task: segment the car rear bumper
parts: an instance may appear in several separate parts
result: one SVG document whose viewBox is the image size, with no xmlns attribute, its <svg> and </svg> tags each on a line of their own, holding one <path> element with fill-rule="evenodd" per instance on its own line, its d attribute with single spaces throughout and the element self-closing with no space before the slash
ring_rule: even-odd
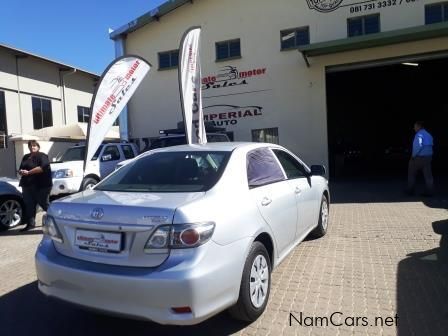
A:
<svg viewBox="0 0 448 336">
<path fill-rule="evenodd" d="M 169 258 L 160 266 L 153 268 L 113 266 L 83 261 L 63 256 L 57 252 L 51 240 L 45 237 L 39 246 L 35 256 L 36 267 L 40 291 L 48 296 L 55 297 L 82 306 L 127 317 L 150 320 L 162 324 L 192 325 L 200 322 L 234 304 L 238 297 L 242 271 L 250 238 L 242 240 L 226 246 L 221 246 L 211 241 L 199 248 L 188 250 L 173 250 Z M 191 313 L 176 314 L 172 307 L 191 307 Z"/>
<path fill-rule="evenodd" d="M 73 177 L 69 178 L 54 178 L 53 181 L 53 186 L 50 195 L 55 196 L 61 194 L 66 194 L 78 192 L 80 188 L 82 180 L 82 177 Z"/>
</svg>

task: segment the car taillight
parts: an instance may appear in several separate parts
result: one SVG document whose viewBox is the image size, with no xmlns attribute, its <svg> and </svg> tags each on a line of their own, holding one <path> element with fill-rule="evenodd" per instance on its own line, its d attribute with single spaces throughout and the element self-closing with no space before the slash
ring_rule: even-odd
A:
<svg viewBox="0 0 448 336">
<path fill-rule="evenodd" d="M 42 220 L 42 230 L 45 235 L 47 235 L 53 240 L 57 242 L 62 243 L 63 239 L 54 219 L 54 218 L 48 215 L 44 215 L 43 219 Z"/>
<path fill-rule="evenodd" d="M 179 238 L 180 242 L 185 245 L 187 246 L 191 246 L 195 245 L 199 242 L 200 238 L 200 234 L 196 229 L 188 228 L 180 233 Z"/>
<path fill-rule="evenodd" d="M 169 244 L 170 231 L 170 226 L 161 226 L 157 228 L 157 229 L 151 236 L 148 240 L 145 246 L 145 253 L 147 249 L 161 249 L 168 248 Z"/>
<path fill-rule="evenodd" d="M 145 246 L 145 252 L 149 253 L 153 250 L 170 248 L 174 249 L 191 248 L 199 246 L 207 242 L 213 234 L 215 226 L 215 223 L 211 222 L 206 222 L 204 223 L 185 224 L 175 225 L 166 225 L 158 227 L 148 240 Z"/>
</svg>

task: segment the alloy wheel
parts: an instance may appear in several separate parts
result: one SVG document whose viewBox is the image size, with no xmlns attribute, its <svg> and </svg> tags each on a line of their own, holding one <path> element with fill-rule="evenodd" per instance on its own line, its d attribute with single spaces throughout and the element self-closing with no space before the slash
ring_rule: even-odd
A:
<svg viewBox="0 0 448 336">
<path fill-rule="evenodd" d="M 321 219 L 322 227 L 326 232 L 328 225 L 329 210 L 327 201 L 324 199 L 322 203 L 321 210 Z"/>
<path fill-rule="evenodd" d="M 0 206 L 0 224 L 5 227 L 9 227 L 10 228 L 20 224 L 22 217 L 22 207 L 20 203 L 16 200 L 5 200 Z"/>
<path fill-rule="evenodd" d="M 254 307 L 259 308 L 262 306 L 266 299 L 268 293 L 269 279 L 269 267 L 267 261 L 263 255 L 258 255 L 254 260 L 252 264 L 250 278 L 250 295 L 251 301 Z"/>
</svg>

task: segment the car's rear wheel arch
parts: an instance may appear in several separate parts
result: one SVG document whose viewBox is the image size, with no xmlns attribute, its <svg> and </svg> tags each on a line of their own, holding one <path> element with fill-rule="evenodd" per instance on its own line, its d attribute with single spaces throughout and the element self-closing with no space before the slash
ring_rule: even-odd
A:
<svg viewBox="0 0 448 336">
<path fill-rule="evenodd" d="M 254 242 L 257 241 L 263 244 L 265 247 L 268 253 L 270 259 L 270 263 L 272 268 L 274 267 L 274 247 L 272 239 L 268 233 L 264 232 L 262 233 L 261 233 L 255 238 Z"/>
<path fill-rule="evenodd" d="M 330 206 L 330 196 L 328 190 L 324 190 L 323 195 L 326 197 L 328 205 L 328 209 Z"/>
</svg>

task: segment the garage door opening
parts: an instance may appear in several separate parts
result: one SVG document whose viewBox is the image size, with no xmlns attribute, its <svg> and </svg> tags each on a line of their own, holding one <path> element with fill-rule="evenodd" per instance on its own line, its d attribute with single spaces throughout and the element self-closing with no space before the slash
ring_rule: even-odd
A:
<svg viewBox="0 0 448 336">
<path fill-rule="evenodd" d="M 328 132 L 329 146 L 330 174 L 333 179 L 370 178 L 400 177 L 405 178 L 414 135 L 413 126 L 415 120 L 424 120 L 427 129 L 434 137 L 434 147 L 433 170 L 436 177 L 448 176 L 448 93 L 445 79 L 448 78 L 448 57 L 428 60 L 409 61 L 385 65 L 354 69 L 349 68 L 339 71 L 327 71 L 326 79 L 327 87 Z"/>
</svg>

